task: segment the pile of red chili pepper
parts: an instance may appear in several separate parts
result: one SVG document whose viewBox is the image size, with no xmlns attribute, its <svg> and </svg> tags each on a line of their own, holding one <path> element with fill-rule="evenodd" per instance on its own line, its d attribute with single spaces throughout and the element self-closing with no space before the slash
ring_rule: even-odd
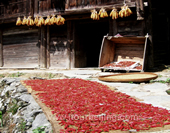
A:
<svg viewBox="0 0 170 133">
<path fill-rule="evenodd" d="M 131 61 L 119 61 L 121 62 L 116 63 L 118 62 L 113 62 L 105 65 L 102 67 L 107 68 L 118 67 L 122 68 L 129 67 L 136 63 L 137 62 Z M 136 66 L 134 69 L 142 70 L 140 69 L 142 69 L 142 65 L 138 65 L 140 66 Z"/>
<path fill-rule="evenodd" d="M 108 68 L 109 67 L 128 67 L 134 64 L 135 63 L 137 62 L 129 61 L 121 61 L 117 63 L 116 62 L 110 63 L 103 66 L 104 67 Z"/>
<path fill-rule="evenodd" d="M 33 90 L 38 92 L 37 94 L 39 99 L 48 107 L 52 110 L 52 112 L 56 117 L 60 124 L 64 126 L 64 129 L 61 129 L 60 133 L 94 133 L 107 132 L 110 130 L 120 130 L 124 131 L 132 129 L 139 131 L 140 130 L 147 130 L 153 127 L 162 127 L 170 124 L 170 111 L 163 108 L 158 107 L 154 107 L 150 104 L 141 103 L 136 101 L 135 99 L 124 93 L 114 91 L 109 89 L 109 87 L 100 83 L 92 81 L 80 79 L 57 79 L 55 80 L 25 80 L 24 82 L 27 86 L 31 86 Z"/>
</svg>

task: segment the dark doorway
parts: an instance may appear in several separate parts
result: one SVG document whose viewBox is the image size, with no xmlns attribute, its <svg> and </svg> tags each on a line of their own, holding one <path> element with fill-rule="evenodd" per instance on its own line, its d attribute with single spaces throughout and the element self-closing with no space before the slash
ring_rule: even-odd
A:
<svg viewBox="0 0 170 133">
<path fill-rule="evenodd" d="M 79 23 L 77 27 L 77 33 L 78 41 L 76 47 L 77 45 L 76 51 L 77 55 L 76 53 L 76 67 L 98 67 L 99 58 L 100 50 L 103 38 L 103 36 L 107 35 L 109 31 L 109 21 L 105 21 L 99 20 L 101 21 L 95 21 L 91 20 L 86 22 L 84 21 Z"/>
</svg>

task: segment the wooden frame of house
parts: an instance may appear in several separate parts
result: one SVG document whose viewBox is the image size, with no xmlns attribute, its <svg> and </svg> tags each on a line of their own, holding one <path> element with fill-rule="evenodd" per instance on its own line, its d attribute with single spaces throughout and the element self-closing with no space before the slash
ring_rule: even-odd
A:
<svg viewBox="0 0 170 133">
<path fill-rule="evenodd" d="M 153 1 L 155 0 L 64 0 L 7 0 L 10 2 L 6 5 L 0 2 L 0 66 L 3 68 L 60 68 L 65 69 L 87 67 L 98 67 L 99 55 L 103 36 L 107 35 L 113 36 L 117 34 L 132 36 L 145 36 L 148 32 L 150 36 L 149 51 L 147 64 L 148 68 L 161 64 L 166 64 L 170 63 L 170 59 L 165 57 L 170 57 L 169 32 L 169 17 L 163 7 L 161 12 L 158 13 L 158 4 Z M 45 17 L 53 14 L 57 15 L 61 14 L 66 20 L 65 24 L 61 26 L 55 25 L 37 27 L 35 26 L 24 26 L 26 25 L 16 26 L 17 17 L 31 16 L 34 17 L 38 15 Z M 98 12 L 103 6 L 109 14 L 113 7 L 116 7 L 119 11 L 124 2 L 129 6 L 133 13 L 131 16 L 114 20 L 111 17 L 103 18 L 99 20 L 93 20 L 90 18 L 91 10 L 95 8 Z M 154 29 L 157 28 L 157 23 L 154 23 L 154 20 L 158 20 L 155 15 L 159 15 L 160 19 L 159 22 L 165 25 L 164 29 L 158 28 L 164 32 L 164 36 Z M 161 47 L 159 43 L 163 43 Z"/>
</svg>

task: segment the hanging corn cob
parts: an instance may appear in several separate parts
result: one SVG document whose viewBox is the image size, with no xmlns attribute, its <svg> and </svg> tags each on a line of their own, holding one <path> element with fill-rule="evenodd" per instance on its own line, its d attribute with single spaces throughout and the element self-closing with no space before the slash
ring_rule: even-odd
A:
<svg viewBox="0 0 170 133">
<path fill-rule="evenodd" d="M 96 10 L 94 9 L 95 10 L 91 10 L 91 14 L 90 18 L 94 20 L 99 20 L 99 16 Z"/>
<path fill-rule="evenodd" d="M 57 21 L 57 19 L 54 14 L 53 14 L 50 20 L 51 25 L 55 24 Z"/>
<path fill-rule="evenodd" d="M 17 19 L 16 25 L 18 26 L 22 24 L 21 18 L 19 16 Z"/>
<path fill-rule="evenodd" d="M 40 16 L 37 26 L 40 27 L 45 24 L 45 21 L 42 16 Z"/>
<path fill-rule="evenodd" d="M 123 18 L 124 17 L 130 16 L 132 13 L 132 12 L 129 7 L 125 4 L 123 4 L 125 5 L 121 7 L 121 11 L 119 12 L 119 16 Z"/>
<path fill-rule="evenodd" d="M 50 16 L 48 15 L 45 21 L 45 24 L 43 25 L 51 25 L 50 18 Z"/>
<path fill-rule="evenodd" d="M 118 14 L 117 10 L 114 6 L 110 14 L 110 17 L 112 17 L 112 19 L 117 19 L 119 15 Z"/>
<path fill-rule="evenodd" d="M 99 12 L 99 15 L 101 18 L 108 17 L 108 15 L 104 8 L 101 8 Z"/>
<path fill-rule="evenodd" d="M 60 15 L 57 15 L 56 22 L 57 25 L 63 25 L 65 23 L 65 19 Z"/>
<path fill-rule="evenodd" d="M 22 23 L 22 25 L 26 25 L 27 21 L 26 17 L 24 16 Z"/>
<path fill-rule="evenodd" d="M 33 26 L 34 24 L 33 18 L 32 20 L 30 15 L 29 17 L 28 17 L 26 22 L 27 26 Z"/>
<path fill-rule="evenodd" d="M 39 19 L 39 17 L 37 15 L 34 20 L 34 24 L 37 26 Z"/>
</svg>

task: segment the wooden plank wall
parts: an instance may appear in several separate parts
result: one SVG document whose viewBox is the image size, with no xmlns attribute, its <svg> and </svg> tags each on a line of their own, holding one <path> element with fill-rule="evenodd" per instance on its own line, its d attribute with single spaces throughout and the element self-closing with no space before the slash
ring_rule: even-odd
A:
<svg viewBox="0 0 170 133">
<path fill-rule="evenodd" d="M 146 22 L 142 21 L 138 21 L 134 19 L 135 20 L 129 20 L 131 19 L 124 21 L 123 20 L 119 21 L 117 21 L 117 33 L 118 33 L 122 35 L 129 35 L 140 36 L 144 36 L 146 34 L 145 31 L 145 27 L 144 23 Z"/>
<path fill-rule="evenodd" d="M 50 51 L 50 67 L 53 68 L 66 68 L 67 66 L 67 62 L 68 58 L 67 53 L 67 24 L 64 25 L 60 26 L 55 25 L 51 26 L 50 27 L 50 49 L 49 47 Z"/>
<path fill-rule="evenodd" d="M 38 67 L 38 29 L 31 28 L 27 26 L 18 26 L 20 27 L 6 25 L 5 29 L 3 33 L 3 67 L 29 67 L 33 68 Z"/>
<path fill-rule="evenodd" d="M 148 30 L 150 31 L 150 35 L 152 35 L 151 44 L 151 50 L 153 57 L 152 56 L 154 66 L 158 66 L 164 64 L 170 64 L 170 27 L 170 22 L 169 9 L 168 5 L 169 6 L 167 2 L 163 2 L 152 0 L 148 0 L 149 4 L 149 8 L 148 12 L 149 12 L 147 21 L 147 25 L 146 25 Z"/>
</svg>

